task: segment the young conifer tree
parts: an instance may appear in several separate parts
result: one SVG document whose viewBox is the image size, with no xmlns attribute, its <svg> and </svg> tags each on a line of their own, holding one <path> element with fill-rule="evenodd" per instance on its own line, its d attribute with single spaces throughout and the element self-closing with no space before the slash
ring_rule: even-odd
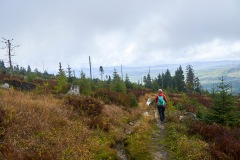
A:
<svg viewBox="0 0 240 160">
<path fill-rule="evenodd" d="M 125 85 L 128 89 L 133 88 L 133 85 L 129 79 L 129 77 L 127 73 L 126 72 L 125 82 L 124 80 Z"/>
<path fill-rule="evenodd" d="M 110 85 L 112 87 L 110 87 L 112 91 L 123 93 L 126 93 L 126 87 L 124 81 L 123 83 L 119 75 L 120 74 L 118 74 L 116 69 L 114 69 L 113 76 L 113 80 Z"/>
<path fill-rule="evenodd" d="M 58 93 L 66 92 L 67 87 L 68 85 L 67 78 L 65 72 L 62 68 L 60 61 L 59 63 L 59 71 L 57 75 L 56 74 L 57 82 L 57 86 L 55 86 L 55 91 Z"/>
<path fill-rule="evenodd" d="M 223 125 L 235 126 L 238 122 L 239 124 L 239 117 L 235 109 L 234 104 L 234 99 L 232 95 L 232 93 L 230 93 L 231 85 L 227 84 L 224 83 L 224 81 L 223 76 L 221 79 L 220 77 L 220 83 L 217 85 L 217 89 L 212 93 L 213 103 L 210 109 L 205 118 L 205 121 L 212 123 L 215 123 Z"/>
</svg>

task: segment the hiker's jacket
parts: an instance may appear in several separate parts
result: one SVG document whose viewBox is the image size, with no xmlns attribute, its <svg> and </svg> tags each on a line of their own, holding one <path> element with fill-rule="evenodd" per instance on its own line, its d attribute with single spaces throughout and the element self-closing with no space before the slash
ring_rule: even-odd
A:
<svg viewBox="0 0 240 160">
<path fill-rule="evenodd" d="M 166 96 L 162 93 L 158 93 L 158 94 L 155 99 L 156 103 L 158 102 L 158 96 L 162 96 L 165 102 L 167 102 Z"/>
</svg>

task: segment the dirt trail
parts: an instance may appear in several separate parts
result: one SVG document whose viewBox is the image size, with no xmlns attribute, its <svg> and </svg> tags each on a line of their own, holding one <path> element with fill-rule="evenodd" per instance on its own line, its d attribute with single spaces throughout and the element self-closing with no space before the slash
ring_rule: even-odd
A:
<svg viewBox="0 0 240 160">
<path fill-rule="evenodd" d="M 169 160 L 169 158 L 167 156 L 167 152 L 165 148 L 161 143 L 161 141 L 164 137 L 165 128 L 164 124 L 161 124 L 160 121 L 158 112 L 156 107 L 153 106 L 155 105 L 147 105 L 146 102 L 149 99 L 147 98 L 152 98 L 152 99 L 156 96 L 153 94 L 146 94 L 146 95 L 140 98 L 139 105 L 139 109 L 143 114 L 143 116 L 151 116 L 154 120 L 155 124 L 157 127 L 157 128 L 153 134 L 152 132 L 151 138 L 151 142 L 149 147 L 150 147 L 152 151 L 152 155 L 154 158 L 154 160 Z M 118 154 L 120 160 L 128 160 L 128 157 L 125 152 L 123 143 L 118 143 L 120 144 L 116 144 L 115 148 Z M 130 125 L 128 125 L 128 131 L 125 131 L 131 133 L 133 130 L 134 126 L 138 124 L 138 122 L 134 122 Z"/>
<path fill-rule="evenodd" d="M 156 127 L 157 125 L 157 129 L 153 134 L 152 132 L 151 141 L 152 154 L 155 160 L 165 160 L 170 159 L 166 156 L 168 155 L 165 147 L 161 144 L 161 140 L 163 140 L 165 131 L 165 127 L 164 124 L 161 124 L 157 108 L 156 108 L 155 104 L 152 104 L 149 106 L 151 109 L 150 113 L 149 111 L 150 116 L 154 116 L 154 120 Z M 146 95 L 146 98 L 144 99 L 152 98 L 152 100 L 153 100 L 155 96 L 154 94 L 149 94 L 151 95 Z M 146 103 L 145 104 L 146 106 Z"/>
<path fill-rule="evenodd" d="M 154 157 L 155 160 L 165 160 L 169 159 L 167 157 L 167 152 L 165 147 L 161 144 L 161 140 L 164 138 L 165 128 L 164 124 L 161 124 L 159 118 L 157 111 L 157 109 L 154 109 L 155 118 L 155 122 L 158 129 L 155 133 L 153 133 L 151 138 L 153 147 L 153 153 L 152 153 Z"/>
</svg>

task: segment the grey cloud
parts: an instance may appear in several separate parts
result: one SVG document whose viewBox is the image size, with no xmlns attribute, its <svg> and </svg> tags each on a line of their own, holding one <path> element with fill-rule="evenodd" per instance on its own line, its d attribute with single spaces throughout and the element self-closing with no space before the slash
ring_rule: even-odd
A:
<svg viewBox="0 0 240 160">
<path fill-rule="evenodd" d="M 167 56 L 164 63 L 170 63 L 184 59 L 189 60 L 189 57 L 194 57 L 192 54 L 201 56 L 201 49 L 193 49 L 193 46 L 204 46 L 204 44 L 209 44 L 216 39 L 234 44 L 240 41 L 240 21 L 238 20 L 240 16 L 240 3 L 236 0 L 221 1 L 217 0 L 208 1 L 206 0 L 197 1 L 187 0 L 181 0 L 177 1 L 173 0 L 166 1 L 160 0 L 133 0 L 129 1 L 125 0 L 118 1 L 100 0 L 81 1 L 73 0 L 68 1 L 60 0 L 55 0 L 49 1 L 45 0 L 39 1 L 16 0 L 10 1 L 2 0 L 0 3 L 0 17 L 2 20 L 0 27 L 0 36 L 7 38 L 14 38 L 16 43 L 22 45 L 16 51 L 18 55 L 15 60 L 18 64 L 25 66 L 29 64 L 38 67 L 42 67 L 43 60 L 49 68 L 53 69 L 58 67 L 58 62 L 69 63 L 73 67 L 80 68 L 87 65 L 88 56 L 92 57 L 95 66 L 104 65 L 112 66 L 126 63 L 128 65 L 151 65 L 159 63 L 162 57 Z M 228 58 L 227 54 L 232 55 L 238 54 L 240 49 L 237 48 L 230 53 L 226 53 L 226 58 Z M 223 45 L 232 46 L 227 43 L 223 43 Z M 4 57 L 1 52 L 0 58 Z"/>
</svg>

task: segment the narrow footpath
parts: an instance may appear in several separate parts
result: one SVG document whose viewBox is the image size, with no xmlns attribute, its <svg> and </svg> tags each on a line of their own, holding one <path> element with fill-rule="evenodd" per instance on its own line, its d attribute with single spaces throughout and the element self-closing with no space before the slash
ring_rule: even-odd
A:
<svg viewBox="0 0 240 160">
<path fill-rule="evenodd" d="M 160 120 L 157 108 L 155 105 L 155 103 L 151 104 L 148 106 L 151 108 L 150 115 L 150 116 L 154 116 L 154 119 L 155 125 L 157 128 L 153 134 L 152 132 L 151 140 L 152 154 L 154 158 L 154 160 L 168 160 L 170 159 L 166 156 L 168 155 L 166 148 L 161 144 L 164 137 L 165 131 L 165 125 L 160 123 Z M 150 95 L 147 94 L 145 99 L 152 98 L 152 101 L 155 96 L 154 94 L 150 94 Z M 146 102 L 145 105 L 147 105 Z M 152 114 L 154 115 L 151 115 Z"/>
<path fill-rule="evenodd" d="M 152 141 L 151 143 L 153 147 L 153 153 L 152 153 L 155 160 L 167 160 L 167 153 L 166 148 L 161 144 L 161 140 L 162 141 L 164 137 L 165 129 L 164 124 L 161 124 L 159 118 L 158 114 L 157 109 L 154 109 L 155 117 L 155 122 L 158 129 L 157 130 L 154 134 L 153 132 L 151 139 Z"/>
<path fill-rule="evenodd" d="M 150 116 L 154 123 L 153 126 L 155 128 L 153 133 L 151 133 L 150 142 L 151 143 L 148 143 L 151 153 L 153 160 L 169 160 L 168 155 L 166 148 L 162 145 L 162 140 L 164 139 L 165 129 L 165 124 L 161 124 L 160 121 L 159 115 L 157 109 L 154 105 L 154 104 L 147 105 L 146 103 L 149 97 L 150 98 L 154 99 L 152 98 L 156 95 L 152 94 L 147 94 L 139 99 L 139 109 L 142 112 L 143 116 Z M 117 143 L 114 148 L 116 149 L 118 156 L 120 160 L 128 160 L 129 158 L 127 155 L 126 151 L 125 151 L 123 143 Z M 126 136 L 132 133 L 134 129 L 133 128 L 137 125 L 139 125 L 139 122 L 137 121 L 133 122 L 132 121 L 130 125 L 128 124 L 126 128 L 128 129 L 125 132 Z"/>
</svg>

